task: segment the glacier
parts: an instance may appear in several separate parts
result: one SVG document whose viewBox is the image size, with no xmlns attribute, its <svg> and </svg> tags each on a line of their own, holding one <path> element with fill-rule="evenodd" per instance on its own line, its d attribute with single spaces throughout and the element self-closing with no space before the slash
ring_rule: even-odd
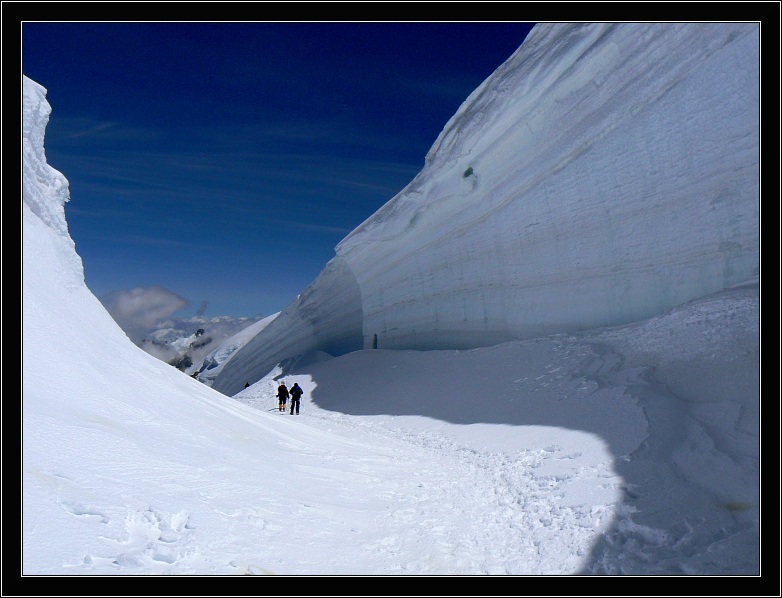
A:
<svg viewBox="0 0 782 598">
<path fill-rule="evenodd" d="M 211 388 L 232 396 L 286 360 L 315 351 L 338 355 L 361 349 L 461 349 L 634 322 L 759 276 L 759 25 L 752 23 L 552 23 L 536 25 L 519 49 L 467 98 L 433 143 L 420 174 L 337 245 L 335 255 L 309 287 L 272 322 L 236 352 L 213 381 Z"/>
</svg>

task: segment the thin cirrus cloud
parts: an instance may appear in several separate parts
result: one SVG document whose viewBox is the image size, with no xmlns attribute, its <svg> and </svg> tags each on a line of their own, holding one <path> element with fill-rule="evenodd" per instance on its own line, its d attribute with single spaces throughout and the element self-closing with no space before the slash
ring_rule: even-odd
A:
<svg viewBox="0 0 782 598">
<path fill-rule="evenodd" d="M 320 180 L 331 183 L 350 180 L 351 173 L 375 175 L 385 173 L 408 176 L 414 174 L 416 166 L 403 161 L 368 159 L 360 157 L 366 148 L 394 148 L 403 146 L 403 141 L 377 134 L 373 136 L 350 131 L 326 124 L 311 126 L 293 123 L 285 125 L 255 126 L 239 131 L 226 127 L 199 127 L 181 132 L 176 129 L 155 130 L 113 122 L 100 122 L 80 119 L 58 124 L 57 155 L 59 162 L 78 161 L 79 172 L 95 180 L 159 188 L 169 190 L 192 181 L 192 175 L 210 175 L 223 188 L 226 181 L 236 184 L 245 179 L 252 181 L 252 168 L 262 171 L 261 183 L 276 179 L 295 181 L 295 188 L 300 190 Z M 338 172 L 338 176 L 322 177 L 318 171 Z M 157 172 L 164 172 L 169 182 L 153 175 Z M 130 140 L 146 143 L 142 146 L 129 145 Z M 114 187 L 110 192 L 123 191 Z M 183 145 L 189 149 L 175 149 Z"/>
</svg>

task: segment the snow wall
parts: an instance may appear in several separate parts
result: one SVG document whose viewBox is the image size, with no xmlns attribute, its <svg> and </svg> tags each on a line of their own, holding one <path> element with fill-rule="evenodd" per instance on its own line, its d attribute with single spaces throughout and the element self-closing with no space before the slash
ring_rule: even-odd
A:
<svg viewBox="0 0 782 598">
<path fill-rule="evenodd" d="M 520 48 L 468 97 L 432 146 L 422 170 L 411 183 L 337 245 L 336 256 L 313 283 L 266 328 L 240 350 L 213 383 L 215 389 L 231 396 L 268 373 L 277 363 L 317 349 L 336 355 L 363 348 L 418 349 L 469 348 L 536 336 L 626 323 L 645 318 L 759 275 L 759 25 L 750 23 L 542 24 L 535 27 Z"/>
</svg>

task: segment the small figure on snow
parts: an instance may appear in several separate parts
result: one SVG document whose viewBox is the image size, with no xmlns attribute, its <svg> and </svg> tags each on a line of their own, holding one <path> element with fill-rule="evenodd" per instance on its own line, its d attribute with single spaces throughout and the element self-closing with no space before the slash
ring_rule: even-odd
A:
<svg viewBox="0 0 782 598">
<path fill-rule="evenodd" d="M 300 403 L 300 399 L 303 394 L 303 390 L 299 387 L 298 383 L 294 383 L 293 387 L 290 389 L 291 403 L 291 407 L 290 414 L 293 415 L 294 413 L 294 409 L 297 416 L 299 413 Z"/>
<path fill-rule="evenodd" d="M 279 411 L 283 412 L 286 410 L 287 400 L 289 396 L 289 392 L 283 380 L 278 387 L 277 397 L 279 401 L 278 406 Z"/>
</svg>

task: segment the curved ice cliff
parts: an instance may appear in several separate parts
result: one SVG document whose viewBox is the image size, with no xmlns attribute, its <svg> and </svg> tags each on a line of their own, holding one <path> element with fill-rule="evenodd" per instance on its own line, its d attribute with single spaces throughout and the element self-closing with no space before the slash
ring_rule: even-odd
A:
<svg viewBox="0 0 782 598">
<path fill-rule="evenodd" d="M 214 381 L 213 388 L 230 396 L 265 375 L 279 362 L 317 349 L 336 355 L 363 348 L 422 349 L 468 348 L 554 333 L 621 324 L 645 318 L 759 275 L 759 25 L 750 23 L 568 24 L 538 24 L 519 49 L 468 97 L 432 146 L 423 169 L 412 182 L 344 239 L 319 277 L 262 332 L 245 345 Z"/>
</svg>

